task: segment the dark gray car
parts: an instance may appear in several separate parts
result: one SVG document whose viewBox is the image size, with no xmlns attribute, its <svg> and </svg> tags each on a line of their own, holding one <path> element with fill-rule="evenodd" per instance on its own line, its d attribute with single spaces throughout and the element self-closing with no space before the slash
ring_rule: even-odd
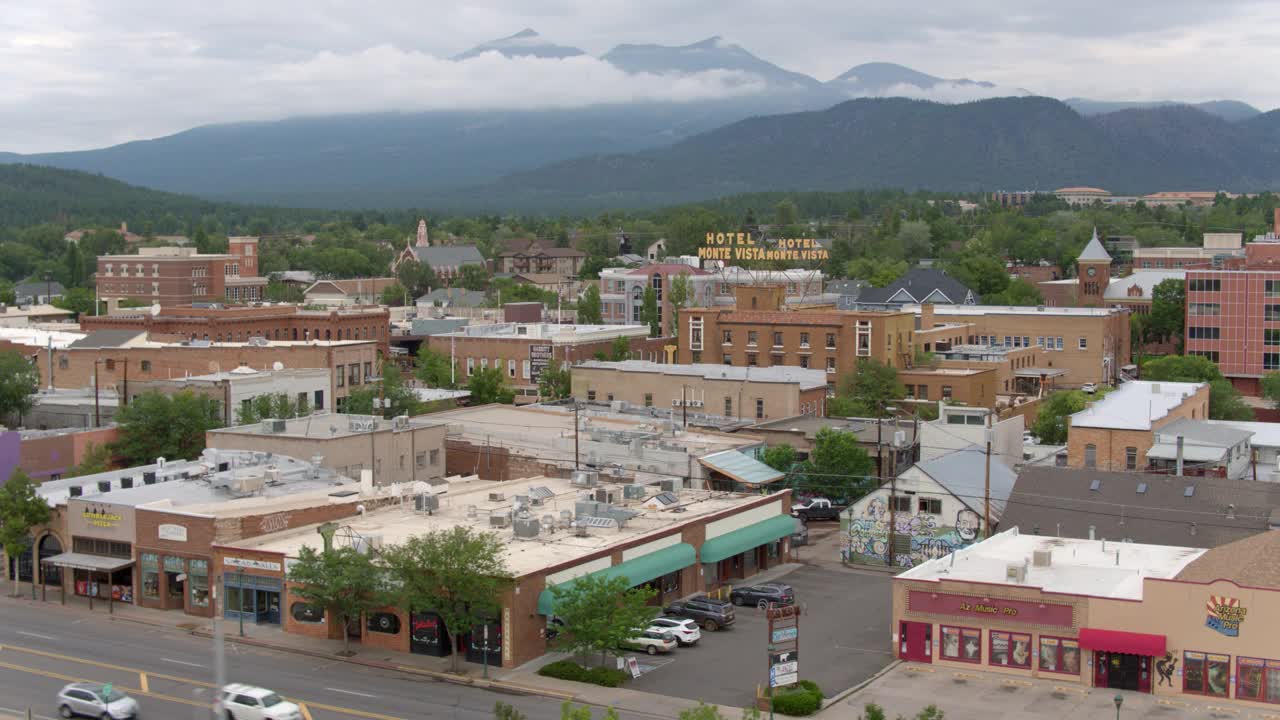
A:
<svg viewBox="0 0 1280 720">
<path fill-rule="evenodd" d="M 679 600 L 672 603 L 664 609 L 665 614 L 693 619 L 699 623 L 706 631 L 713 631 L 728 627 L 734 623 L 736 619 L 734 607 L 728 602 L 712 598 L 705 595 L 696 595 L 683 600 Z"/>
<path fill-rule="evenodd" d="M 732 590 L 730 600 L 735 605 L 749 605 L 765 607 L 771 604 L 782 605 L 790 605 L 795 603 L 795 596 L 793 588 L 789 585 L 778 583 L 766 583 L 758 585 L 736 587 Z"/>
</svg>

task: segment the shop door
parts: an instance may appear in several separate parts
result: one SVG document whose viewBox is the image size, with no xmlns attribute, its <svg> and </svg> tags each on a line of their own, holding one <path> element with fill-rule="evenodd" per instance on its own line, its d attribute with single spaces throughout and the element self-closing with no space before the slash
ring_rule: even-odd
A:
<svg viewBox="0 0 1280 720">
<path fill-rule="evenodd" d="M 502 625 L 494 620 L 485 625 L 476 625 L 464 640 L 464 646 L 466 650 L 466 659 L 471 662 L 484 664 L 487 657 L 487 664 L 496 667 L 500 667 L 502 662 Z M 485 632 L 487 626 L 487 639 Z"/>
<path fill-rule="evenodd" d="M 1106 659 L 1106 687 L 1113 689 L 1138 691 L 1140 686 L 1141 662 L 1148 659 L 1140 656 L 1122 653 L 1108 653 Z"/>
<path fill-rule="evenodd" d="M 280 593 L 260 589 L 253 591 L 255 605 L 253 609 L 256 622 L 260 623 L 279 624 L 281 620 L 280 615 Z"/>
<path fill-rule="evenodd" d="M 928 623 L 921 623 L 904 621 L 900 623 L 899 636 L 899 659 L 919 662 L 932 663 L 932 650 L 931 643 L 932 625 Z"/>
<path fill-rule="evenodd" d="M 430 655 L 441 657 L 451 655 L 451 642 L 448 632 L 439 616 L 434 613 L 412 613 L 410 619 L 410 649 L 412 653 Z"/>
<path fill-rule="evenodd" d="M 1146 656 L 1139 656 L 1139 675 L 1137 688 L 1139 692 L 1147 693 L 1151 693 L 1151 670 L 1153 658 Z"/>
<path fill-rule="evenodd" d="M 1108 665 L 1109 653 L 1096 651 L 1094 653 L 1094 686 L 1101 688 L 1109 687 L 1108 682 Z"/>
</svg>

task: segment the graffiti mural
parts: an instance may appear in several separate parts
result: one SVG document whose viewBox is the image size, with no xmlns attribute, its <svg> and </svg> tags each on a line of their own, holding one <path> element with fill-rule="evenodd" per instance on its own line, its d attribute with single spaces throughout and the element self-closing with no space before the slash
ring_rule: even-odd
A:
<svg viewBox="0 0 1280 720">
<path fill-rule="evenodd" d="M 894 518 L 894 533 L 898 538 L 898 547 L 902 548 L 906 541 L 900 538 L 910 538 L 910 551 L 894 553 L 893 563 L 899 567 L 909 568 L 926 561 L 946 556 L 955 550 L 971 545 L 981 533 L 982 519 L 977 513 L 967 508 L 962 508 L 956 514 L 953 525 L 943 525 L 944 519 L 941 515 L 924 512 L 897 512 Z M 851 563 L 885 565 L 888 559 L 890 513 L 883 497 L 873 497 L 859 510 L 855 505 L 842 520 L 842 559 Z"/>
</svg>

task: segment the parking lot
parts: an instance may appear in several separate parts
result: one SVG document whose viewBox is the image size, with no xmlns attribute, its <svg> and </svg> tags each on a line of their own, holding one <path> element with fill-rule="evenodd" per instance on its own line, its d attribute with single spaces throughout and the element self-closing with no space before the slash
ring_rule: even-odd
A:
<svg viewBox="0 0 1280 720">
<path fill-rule="evenodd" d="M 814 680 L 829 695 L 864 681 L 892 660 L 889 641 L 891 616 L 890 577 L 882 574 L 866 573 L 810 564 L 775 580 L 794 586 L 798 603 L 806 609 L 800 623 L 799 662 L 800 678 Z M 755 608 L 739 607 L 735 625 L 729 630 L 705 632 L 696 647 L 680 648 L 669 655 L 652 657 L 634 653 L 643 675 L 627 684 L 633 689 L 741 707 L 753 702 L 757 686 L 767 682 L 767 619 Z"/>
</svg>

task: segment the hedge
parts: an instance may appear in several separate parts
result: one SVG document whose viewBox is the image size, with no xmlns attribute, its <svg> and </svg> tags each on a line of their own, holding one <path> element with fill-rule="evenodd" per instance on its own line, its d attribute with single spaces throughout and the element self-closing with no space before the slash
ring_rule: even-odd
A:
<svg viewBox="0 0 1280 720">
<path fill-rule="evenodd" d="M 796 685 L 773 697 L 773 710 L 779 713 L 792 716 L 805 716 L 813 714 L 820 708 L 824 695 L 815 682 L 808 680 L 802 680 Z"/>
<path fill-rule="evenodd" d="M 536 672 L 540 675 L 560 679 L 593 684 L 608 687 L 619 687 L 624 683 L 627 677 L 627 672 L 605 667 L 586 668 L 571 660 L 566 659 L 550 663 L 544 666 Z"/>
</svg>

